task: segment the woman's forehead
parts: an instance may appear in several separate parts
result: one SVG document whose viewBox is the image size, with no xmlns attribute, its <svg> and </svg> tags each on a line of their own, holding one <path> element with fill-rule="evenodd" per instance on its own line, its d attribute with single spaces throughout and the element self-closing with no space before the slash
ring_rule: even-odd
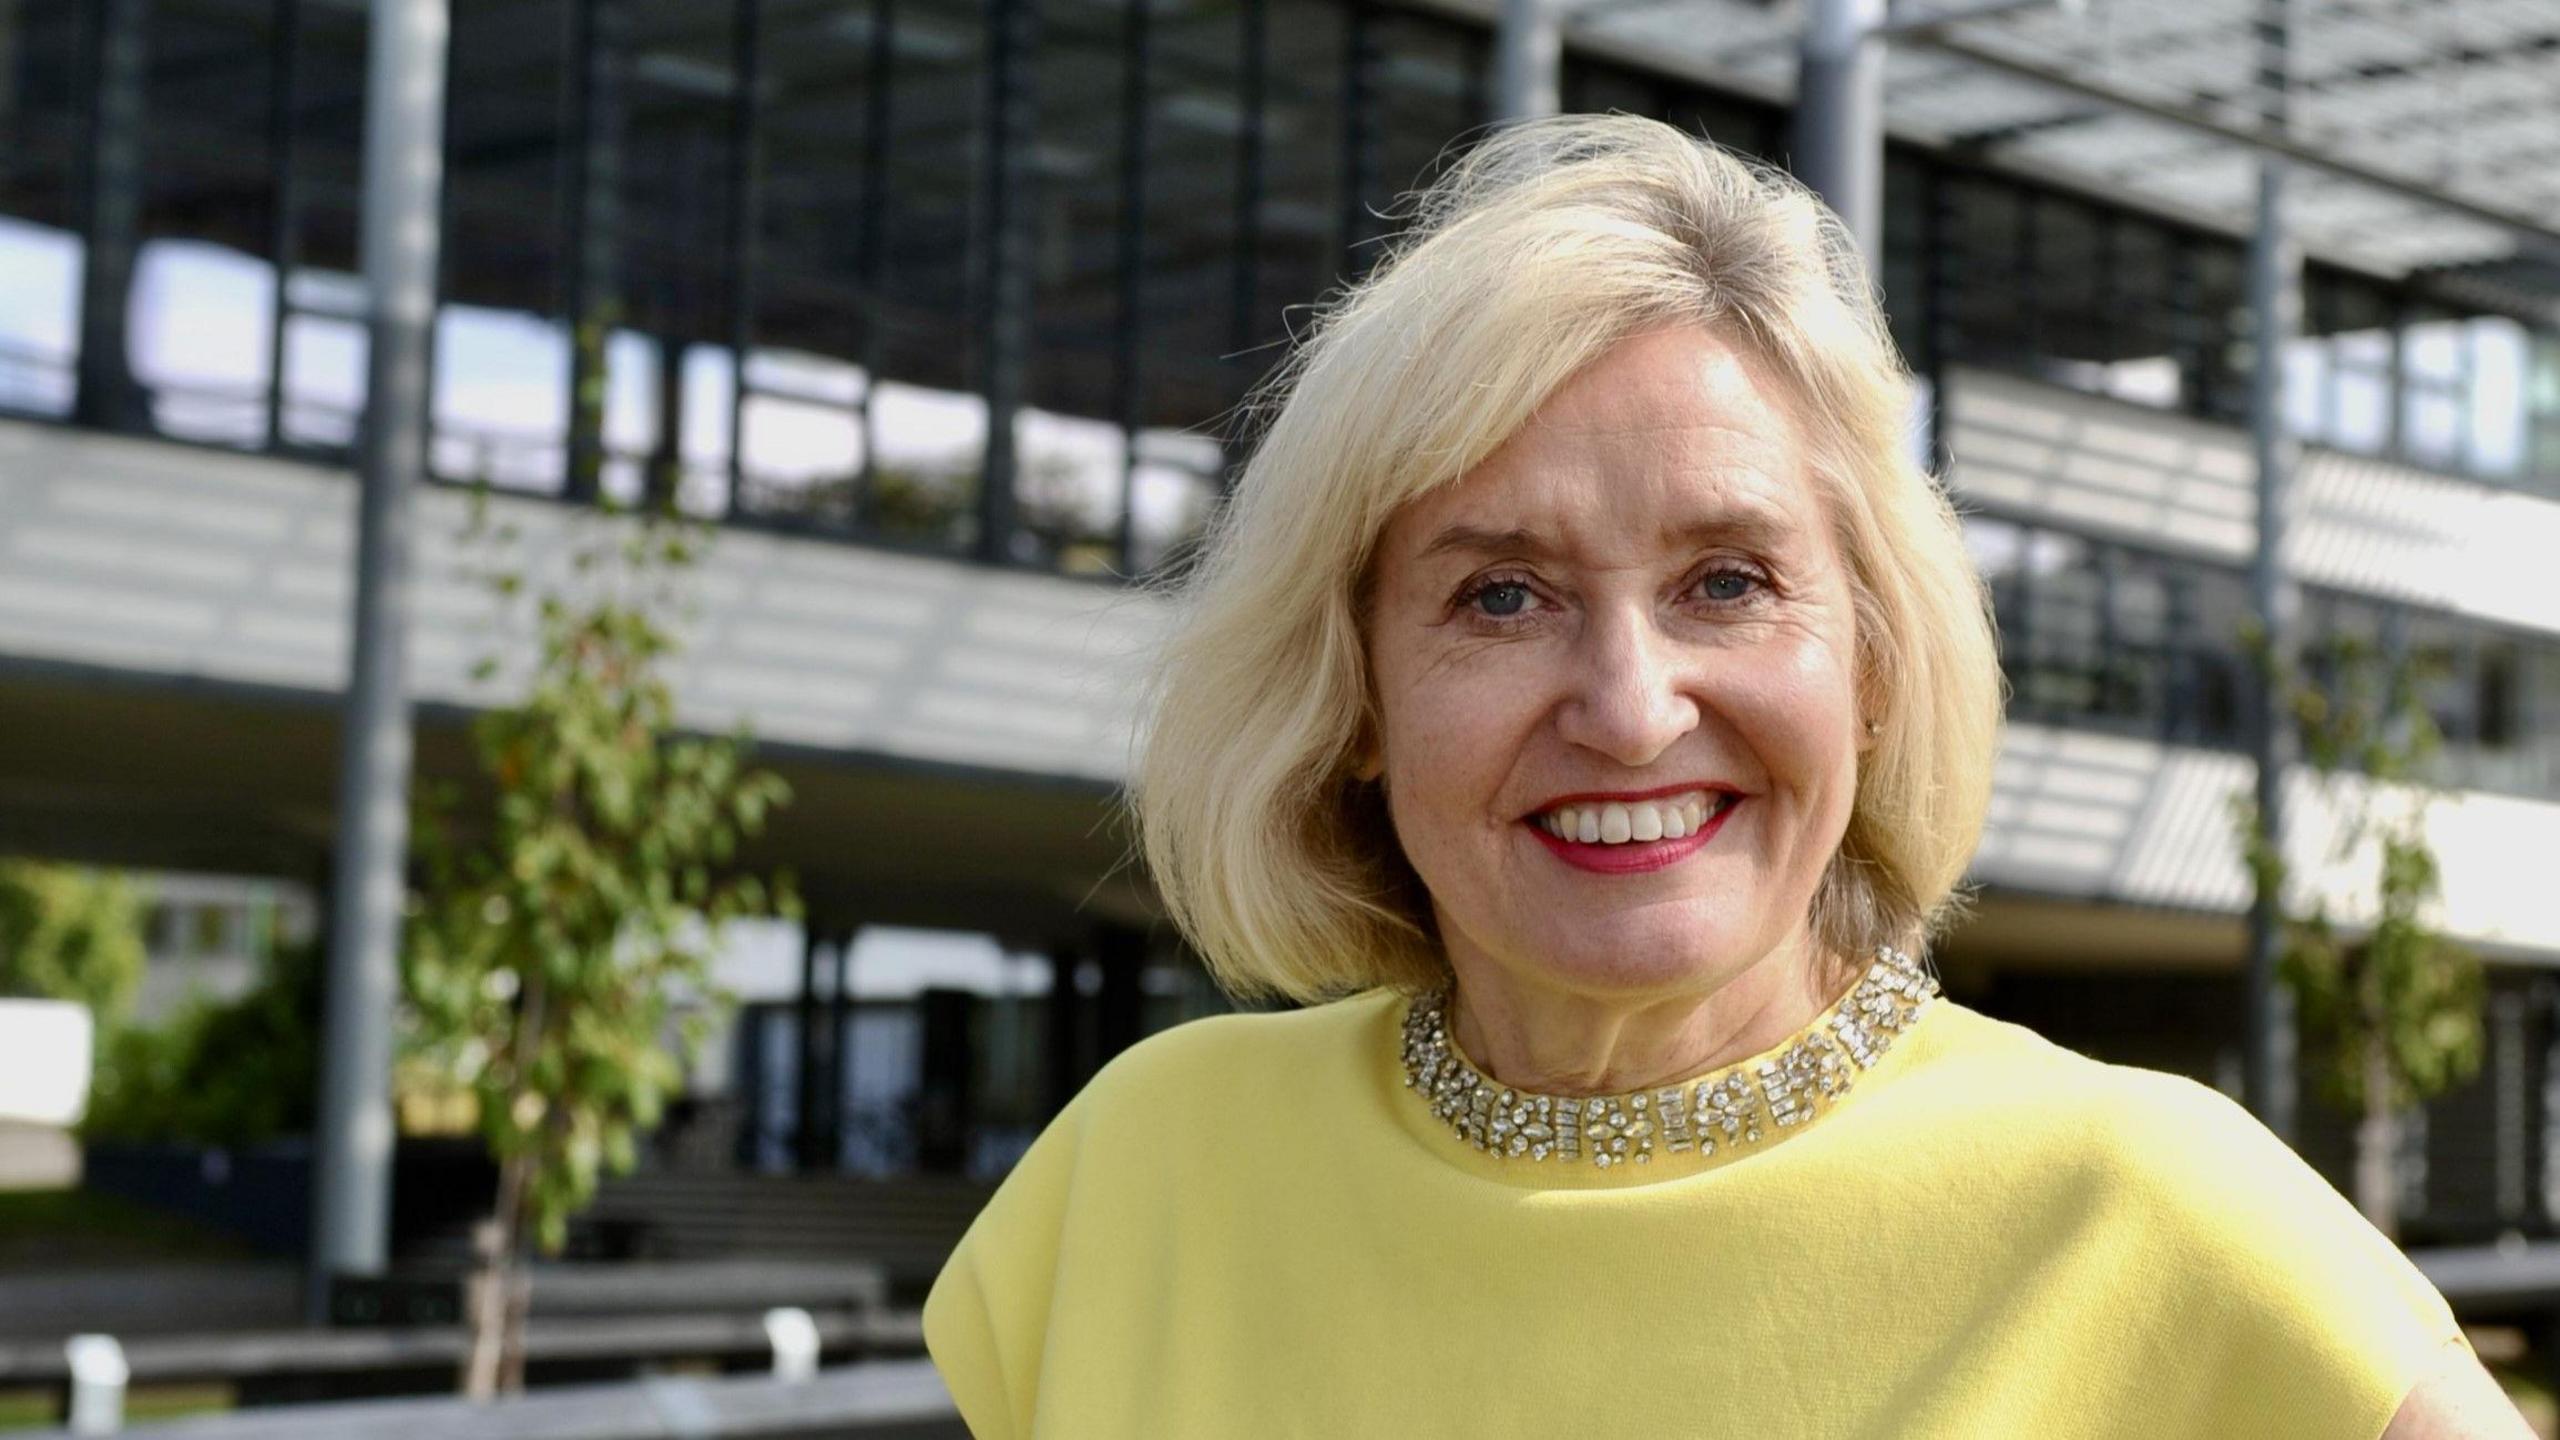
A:
<svg viewBox="0 0 2560 1440">
<path fill-rule="evenodd" d="M 1392 517 L 1380 550 L 1390 565 L 1432 567 L 1502 558 L 1563 561 L 1632 558 L 1654 553 L 1687 553 L 1721 543 L 1756 551 L 1788 552 L 1821 535 L 1825 513 L 1800 446 L 1752 444 L 1721 445 L 1598 446 L 1572 450 L 1515 451 L 1413 501 Z"/>
<path fill-rule="evenodd" d="M 1416 560 L 1451 554 L 1606 543 L 1686 546 L 1719 532 L 1767 544 L 1817 525 L 1820 513 L 1800 428 L 1786 400 L 1757 359 L 1702 328 L 1684 326 L 1625 339 L 1559 387 L 1525 424 L 1460 478 L 1415 498 L 1392 518 L 1383 549 Z"/>
<path fill-rule="evenodd" d="M 1724 431 L 1739 436 L 1791 435 L 1795 428 L 1786 388 L 1756 350 L 1701 324 L 1681 324 L 1643 331 L 1621 339 L 1562 383 L 1541 403 L 1509 443 L 1570 442 L 1580 438 L 1629 440 L 1654 432 L 1700 434 Z"/>
</svg>

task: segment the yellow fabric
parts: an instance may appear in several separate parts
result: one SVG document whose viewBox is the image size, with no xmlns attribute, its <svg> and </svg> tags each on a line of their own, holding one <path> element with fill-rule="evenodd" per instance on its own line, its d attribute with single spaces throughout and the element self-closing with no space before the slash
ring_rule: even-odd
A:
<svg viewBox="0 0 2560 1440">
<path fill-rule="evenodd" d="M 927 1346 L 979 1440 L 1237 1436 L 1398 1437 L 1938 1436 L 2373 1437 L 2460 1334 L 2443 1300 L 2394 1247 L 2238 1105 L 2191 1080 L 2095 1062 L 1942 998 L 1832 1109 L 1754 1150 L 1612 1170 L 1504 1163 L 1466 1147 L 1401 1086 L 1395 1043 L 1404 1000 L 1382 989 L 1300 1012 L 1197 1020 L 1147 1040 L 1105 1069 L 1035 1143 L 947 1264 L 924 1311 Z"/>
</svg>

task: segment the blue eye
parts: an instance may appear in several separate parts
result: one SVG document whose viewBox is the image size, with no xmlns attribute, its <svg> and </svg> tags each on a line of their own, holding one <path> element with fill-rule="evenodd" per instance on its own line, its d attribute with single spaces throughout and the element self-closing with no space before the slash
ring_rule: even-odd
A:
<svg viewBox="0 0 2560 1440">
<path fill-rule="evenodd" d="M 1702 589 L 1708 599 L 1720 603 L 1731 603 L 1747 598 L 1751 588 L 1758 584 L 1757 578 L 1745 572 L 1728 570 L 1714 573 L 1706 577 L 1702 583 Z"/>
<path fill-rule="evenodd" d="M 1526 586 L 1511 581 L 1496 581 L 1479 588 L 1471 598 L 1481 612 L 1489 616 L 1506 617 L 1518 614 L 1528 604 L 1529 594 Z"/>
</svg>

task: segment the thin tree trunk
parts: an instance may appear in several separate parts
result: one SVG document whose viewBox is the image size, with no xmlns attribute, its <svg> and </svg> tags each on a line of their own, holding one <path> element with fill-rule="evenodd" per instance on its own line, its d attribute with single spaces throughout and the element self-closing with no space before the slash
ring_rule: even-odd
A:
<svg viewBox="0 0 2560 1440">
<path fill-rule="evenodd" d="M 500 1345 L 500 1390 L 507 1394 L 522 1394 L 526 1387 L 527 1341 L 532 1283 L 530 1267 L 512 1263 L 507 1271 L 504 1293 L 505 1304 Z"/>
<path fill-rule="evenodd" d="M 2393 1106 L 2387 1056 L 2378 1032 L 2369 1037 L 2364 1064 L 2362 1113 L 2356 1135 L 2355 1184 L 2357 1205 L 2368 1220 L 2387 1237 L 2398 1240 L 2398 1186 L 2396 1173 L 2400 1134 L 2400 1116 Z"/>
<path fill-rule="evenodd" d="M 521 1225 L 522 1199 L 529 1176 L 529 1159 L 520 1155 L 501 1161 L 497 1201 L 492 1215 L 474 1228 L 475 1267 L 467 1288 L 471 1338 L 461 1381 L 464 1394 L 472 1400 L 494 1399 L 507 1384 L 510 1352 L 521 1352 L 521 1309 L 518 1293 L 526 1283 L 515 1262 Z M 514 1365 L 514 1389 L 521 1389 L 521 1360 Z"/>
<path fill-rule="evenodd" d="M 516 1262 L 521 1251 L 526 1193 L 532 1177 L 533 1155 L 521 1145 L 500 1161 L 498 1190 L 492 1215 L 476 1232 L 478 1267 L 470 1284 L 471 1341 L 462 1378 L 465 1396 L 475 1400 L 493 1399 L 501 1390 L 520 1391 L 523 1383 L 522 1334 L 530 1282 Z M 547 990 L 538 975 L 528 984 L 519 1002 L 511 1049 L 516 1084 L 509 1092 L 510 1105 L 521 1098 L 525 1073 L 547 1020 Z"/>
</svg>

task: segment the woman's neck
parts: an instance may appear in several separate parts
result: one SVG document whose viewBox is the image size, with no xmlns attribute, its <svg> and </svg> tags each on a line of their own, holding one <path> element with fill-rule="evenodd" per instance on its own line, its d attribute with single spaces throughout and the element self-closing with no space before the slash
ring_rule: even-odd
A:
<svg viewBox="0 0 2560 1440">
<path fill-rule="evenodd" d="M 1800 936 L 1711 987 L 1625 997 L 1571 988 L 1482 957 L 1450 957 L 1457 980 L 1449 1019 L 1457 1046 L 1484 1073 L 1515 1089 L 1561 1095 L 1619 1094 L 1676 1084 L 1770 1049 L 1809 1024 L 1855 981 L 1842 967 Z"/>
</svg>

